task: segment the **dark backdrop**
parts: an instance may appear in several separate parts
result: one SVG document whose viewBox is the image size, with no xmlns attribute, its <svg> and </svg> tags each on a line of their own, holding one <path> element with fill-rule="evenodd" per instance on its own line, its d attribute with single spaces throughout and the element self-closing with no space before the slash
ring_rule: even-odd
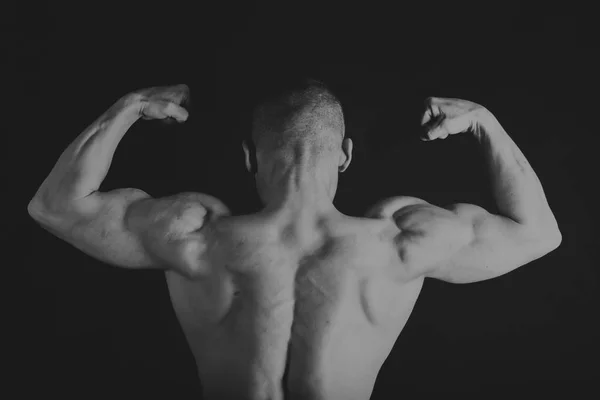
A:
<svg viewBox="0 0 600 400">
<path fill-rule="evenodd" d="M 249 129 L 248 108 L 258 87 L 274 78 L 300 74 L 325 80 L 342 99 L 349 136 L 355 140 L 355 159 L 342 178 L 335 203 L 342 212 L 358 216 L 382 196 L 413 195 L 439 205 L 468 201 L 495 211 L 484 162 L 476 142 L 466 134 L 428 143 L 419 141 L 419 122 L 426 96 L 464 98 L 484 105 L 493 112 L 529 160 L 540 179 L 564 237 L 559 250 L 498 279 L 475 284 L 453 285 L 428 279 L 412 315 L 378 377 L 373 398 L 423 398 L 429 395 L 476 392 L 479 396 L 572 393 L 598 388 L 591 380 L 598 358 L 598 261 L 594 258 L 597 172 L 592 165 L 598 153 L 592 138 L 598 134 L 591 30 L 583 13 L 528 9 L 497 2 L 495 9 L 427 5 L 386 7 L 370 2 L 352 7 L 305 3 L 252 6 L 187 6 L 171 2 L 130 7 L 82 2 L 80 6 L 55 6 L 33 12 L 25 4 L 20 11 L 25 18 L 19 67 L 26 74 L 19 84 L 35 108 L 22 119 L 20 136 L 30 161 L 20 170 L 19 213 L 26 217 L 26 205 L 65 147 L 116 100 L 134 89 L 185 82 L 191 89 L 190 119 L 183 125 L 164 125 L 154 121 L 138 121 L 122 141 L 101 191 L 134 186 L 158 197 L 183 191 L 205 192 L 220 198 L 237 213 L 253 211 L 259 206 L 250 175 L 244 169 L 240 140 Z M 163 395 L 173 398 L 199 398 L 200 383 L 196 377 L 194 362 L 173 312 L 162 272 L 121 270 L 93 260 L 26 219 L 27 251 L 23 262 L 28 276 L 22 287 L 27 307 L 22 332 L 27 341 L 23 362 L 30 389 L 51 388 L 66 397 L 90 398 L 97 394 L 134 398 Z"/>
</svg>

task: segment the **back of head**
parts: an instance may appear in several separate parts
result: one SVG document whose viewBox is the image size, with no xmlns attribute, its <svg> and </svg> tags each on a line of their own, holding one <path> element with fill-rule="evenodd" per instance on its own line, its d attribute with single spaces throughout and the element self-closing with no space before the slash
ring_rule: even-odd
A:
<svg viewBox="0 0 600 400">
<path fill-rule="evenodd" d="M 269 86 L 263 87 L 253 112 L 252 138 L 257 149 L 269 152 L 283 152 L 294 147 L 298 143 L 311 145 L 317 153 L 341 143 L 344 133 L 344 121 L 341 103 L 328 87 L 321 82 L 313 79 L 304 78 L 285 82 L 274 82 Z"/>
</svg>

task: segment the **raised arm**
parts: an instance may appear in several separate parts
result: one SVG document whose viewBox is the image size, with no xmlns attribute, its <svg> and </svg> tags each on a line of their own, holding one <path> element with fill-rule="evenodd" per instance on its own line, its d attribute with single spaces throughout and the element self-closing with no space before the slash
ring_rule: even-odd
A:
<svg viewBox="0 0 600 400">
<path fill-rule="evenodd" d="M 52 170 L 28 205 L 28 213 L 46 229 L 88 254 L 108 263 L 131 268 L 150 267 L 163 267 L 162 262 L 151 256 L 143 245 L 141 234 L 149 229 L 150 196 L 141 190 L 133 189 L 121 189 L 106 193 L 98 193 L 98 188 L 108 172 L 114 153 L 120 141 L 129 128 L 140 118 L 151 119 L 162 119 L 171 117 L 184 122 L 187 118 L 187 111 L 179 105 L 187 94 L 187 86 L 180 86 L 147 89 L 125 96 L 117 102 L 73 141 L 62 154 Z"/>
<path fill-rule="evenodd" d="M 492 214 L 481 207 L 469 204 L 456 204 L 446 208 L 440 208 L 424 202 L 401 208 L 394 213 L 394 219 L 400 230 L 397 242 L 403 259 L 416 273 L 454 283 L 468 283 L 492 278 L 507 273 L 544 255 L 558 247 L 562 238 L 557 222 L 546 199 L 541 183 L 525 157 L 494 116 L 482 106 L 464 100 L 430 98 L 423 122 L 427 133 L 423 140 L 444 139 L 450 135 L 467 132 L 475 135 L 487 157 L 496 201 L 500 211 L 499 215 Z"/>
</svg>

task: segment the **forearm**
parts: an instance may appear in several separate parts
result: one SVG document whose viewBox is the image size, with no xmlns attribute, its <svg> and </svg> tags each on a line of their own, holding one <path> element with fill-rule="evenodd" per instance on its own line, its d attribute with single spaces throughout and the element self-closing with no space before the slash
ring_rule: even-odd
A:
<svg viewBox="0 0 600 400">
<path fill-rule="evenodd" d="M 545 196 L 540 180 L 521 151 L 493 115 L 485 111 L 480 119 L 480 124 L 475 129 L 477 137 L 485 152 L 490 170 L 494 195 L 496 202 L 501 213 L 522 225 L 536 234 L 551 235 L 560 235 L 557 223 Z"/>
<path fill-rule="evenodd" d="M 66 148 L 30 203 L 30 208 L 37 207 L 52 212 L 59 212 L 72 201 L 86 196 L 97 190 L 108 172 L 115 151 L 120 141 L 126 132 L 140 116 L 139 112 L 140 102 L 136 97 L 127 96 L 115 103 L 115 104 L 83 132 Z"/>
</svg>

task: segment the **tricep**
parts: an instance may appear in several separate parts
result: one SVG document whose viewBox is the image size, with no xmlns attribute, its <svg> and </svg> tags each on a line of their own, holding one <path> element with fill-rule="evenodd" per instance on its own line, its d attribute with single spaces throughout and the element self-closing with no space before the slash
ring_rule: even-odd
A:
<svg viewBox="0 0 600 400">
<path fill-rule="evenodd" d="M 186 193 L 155 200 L 142 191 L 135 189 L 120 189 L 105 193 L 96 192 L 72 203 L 69 207 L 59 213 L 55 213 L 29 210 L 32 217 L 53 234 L 68 242 L 85 253 L 101 261 L 117 266 L 134 269 L 147 268 L 172 269 L 188 277 L 196 277 L 203 274 L 206 263 L 203 263 L 203 254 L 206 247 L 206 236 L 202 229 L 210 218 L 228 213 L 227 207 L 211 196 L 195 193 Z"/>
<path fill-rule="evenodd" d="M 398 238 L 398 248 L 407 266 L 413 269 L 416 273 L 454 283 L 469 283 L 488 279 L 505 274 L 546 254 L 558 246 L 555 241 L 537 234 L 511 219 L 498 215 L 491 214 L 481 207 L 469 204 L 457 204 L 445 209 L 428 204 L 400 210 L 394 217 L 401 231 Z"/>
<path fill-rule="evenodd" d="M 30 210 L 30 215 L 43 227 L 51 233 L 67 242 L 83 252 L 99 260 L 112 265 L 134 269 L 160 267 L 148 254 L 136 232 L 127 229 L 126 218 L 128 211 L 138 203 L 149 196 L 142 191 L 135 189 L 120 189 L 105 193 L 95 192 L 88 196 L 65 204 L 60 210 L 49 210 L 39 205 L 36 211 Z"/>
</svg>

